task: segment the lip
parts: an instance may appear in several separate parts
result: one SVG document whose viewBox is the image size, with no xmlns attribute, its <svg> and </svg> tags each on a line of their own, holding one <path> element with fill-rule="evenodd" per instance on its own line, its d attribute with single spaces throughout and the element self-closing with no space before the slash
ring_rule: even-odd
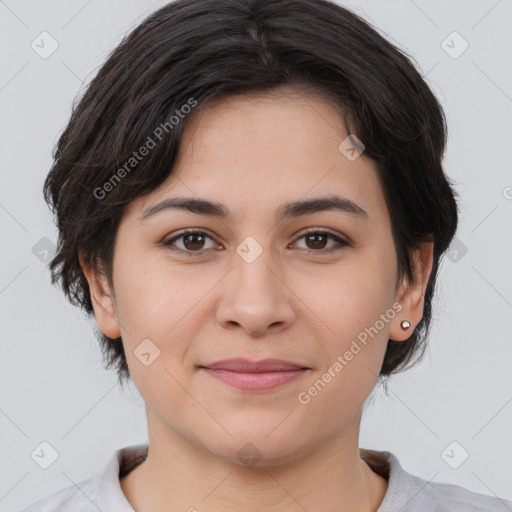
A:
<svg viewBox="0 0 512 512">
<path fill-rule="evenodd" d="M 263 391 L 272 389 L 296 379 L 310 369 L 299 364 L 287 361 L 276 359 L 267 359 L 259 361 L 250 361 L 245 359 L 237 358 L 227 360 L 219 361 L 199 367 L 205 372 L 231 386 L 246 391 Z"/>
<path fill-rule="evenodd" d="M 300 364 L 278 359 L 266 359 L 258 361 L 252 361 L 242 358 L 233 358 L 231 359 L 223 360 L 203 365 L 200 367 L 216 370 L 224 370 L 241 373 L 279 372 L 306 369 L 310 369 Z"/>
</svg>

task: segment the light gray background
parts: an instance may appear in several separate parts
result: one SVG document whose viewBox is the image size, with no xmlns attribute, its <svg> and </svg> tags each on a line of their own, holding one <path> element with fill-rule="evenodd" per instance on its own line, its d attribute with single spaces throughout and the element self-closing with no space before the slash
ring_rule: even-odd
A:
<svg viewBox="0 0 512 512">
<path fill-rule="evenodd" d="M 458 245 L 442 265 L 429 352 L 421 364 L 390 382 L 388 399 L 381 392 L 363 420 L 361 447 L 392 450 L 407 470 L 428 480 L 455 483 L 481 493 L 512 499 L 512 371 L 512 274 L 510 265 L 512 222 L 512 174 L 510 160 L 512 105 L 512 1 L 377 0 L 344 2 L 412 55 L 446 110 L 450 133 L 445 167 L 462 197 Z M 12 511 L 100 471 L 116 448 L 147 441 L 143 403 L 137 391 L 121 393 L 113 373 L 103 370 L 92 326 L 80 311 L 67 303 L 59 289 L 50 286 L 48 269 L 31 250 L 44 236 L 54 242 L 58 234 L 42 197 L 42 184 L 51 164 L 51 150 L 69 117 L 72 99 L 92 77 L 125 32 L 166 2 L 114 0 L 0 1 L 0 49 L 1 169 L 0 212 L 1 237 L 0 296 L 1 331 L 0 386 L 0 511 Z M 31 459 L 31 452 L 44 440 L 60 453 L 56 462 L 44 471 Z M 48 31 L 60 46 L 48 59 L 42 59 L 30 46 L 42 31 Z M 441 455 L 446 447 L 456 440 L 470 455 L 458 469 L 451 469 Z M 456 59 L 447 54 L 440 44 L 455 30 L 470 44 L 467 50 Z M 462 47 L 454 37 L 447 42 L 455 52 Z"/>
</svg>

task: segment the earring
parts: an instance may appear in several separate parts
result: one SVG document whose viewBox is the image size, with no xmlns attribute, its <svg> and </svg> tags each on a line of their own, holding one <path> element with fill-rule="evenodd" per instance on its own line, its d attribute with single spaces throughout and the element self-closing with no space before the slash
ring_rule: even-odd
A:
<svg viewBox="0 0 512 512">
<path fill-rule="evenodd" d="M 407 320 L 403 320 L 401 323 L 401 327 L 405 330 L 407 330 L 410 326 L 411 325 Z"/>
</svg>

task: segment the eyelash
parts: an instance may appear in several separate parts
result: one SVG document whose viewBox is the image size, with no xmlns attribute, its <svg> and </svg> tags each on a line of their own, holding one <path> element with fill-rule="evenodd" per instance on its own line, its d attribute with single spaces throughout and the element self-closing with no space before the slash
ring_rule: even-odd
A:
<svg viewBox="0 0 512 512">
<path fill-rule="evenodd" d="M 309 254 L 329 254 L 345 247 L 349 247 L 352 245 L 327 229 L 316 228 L 304 233 L 296 240 L 300 240 L 312 234 L 320 234 L 327 235 L 341 245 L 341 246 L 327 249 L 313 250 L 303 249 Z M 173 248 L 172 244 L 179 239 L 191 234 L 199 235 L 203 235 L 213 240 L 213 237 L 202 231 L 193 229 L 186 229 L 169 239 L 163 242 L 163 246 L 167 247 L 172 250 L 183 254 L 188 257 L 200 256 L 205 250 L 193 251 Z"/>
</svg>

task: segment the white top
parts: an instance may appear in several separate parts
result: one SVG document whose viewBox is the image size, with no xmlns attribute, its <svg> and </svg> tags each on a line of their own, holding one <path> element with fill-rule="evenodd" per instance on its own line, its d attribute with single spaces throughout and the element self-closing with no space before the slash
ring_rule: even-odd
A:
<svg viewBox="0 0 512 512">
<path fill-rule="evenodd" d="M 512 502 L 498 498 L 472 492 L 457 485 L 429 482 L 405 472 L 392 452 L 360 449 L 361 458 L 367 462 L 373 470 L 388 480 L 388 487 L 385 498 L 376 512 L 512 512 Z M 123 476 L 144 460 L 147 454 L 148 444 L 140 444 L 126 447 L 115 451 L 104 471 L 78 483 L 78 487 L 71 485 L 33 504 L 20 512 L 99 512 L 135 512 L 123 493 L 120 484 L 120 469 Z"/>
</svg>

